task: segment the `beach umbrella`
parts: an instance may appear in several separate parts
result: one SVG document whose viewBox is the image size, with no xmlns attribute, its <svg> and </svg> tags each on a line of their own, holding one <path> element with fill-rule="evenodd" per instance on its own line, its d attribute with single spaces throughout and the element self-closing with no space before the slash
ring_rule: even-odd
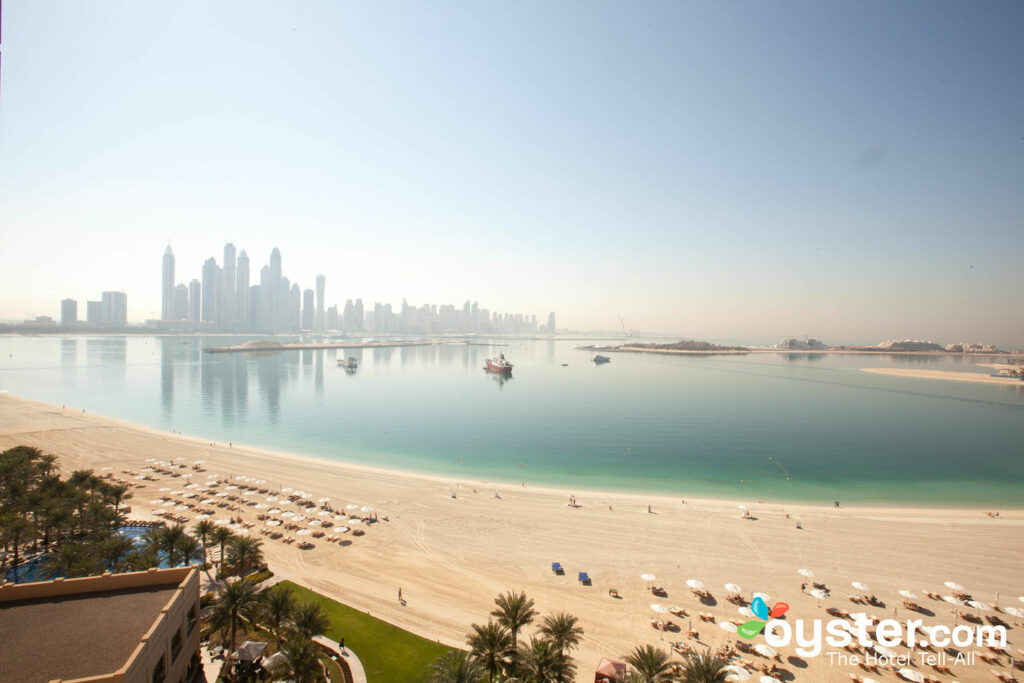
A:
<svg viewBox="0 0 1024 683">
<path fill-rule="evenodd" d="M 312 533 L 311 530 L 307 529 L 301 529 L 297 531 L 296 530 L 296 535 L 305 536 L 303 535 L 308 535 Z"/>
<path fill-rule="evenodd" d="M 283 523 L 279 520 L 269 520 L 265 522 L 266 526 L 278 526 L 282 524 Z"/>
<path fill-rule="evenodd" d="M 370 506 L 364 506 L 359 509 L 363 512 L 366 513 L 373 512 L 374 508 Z"/>
<path fill-rule="evenodd" d="M 810 591 L 809 590 L 809 594 L 817 599 L 822 600 L 828 597 L 826 593 L 822 590 L 818 589 L 814 589 Z"/>
<path fill-rule="evenodd" d="M 282 513 L 281 512 L 281 517 L 286 518 L 287 518 L 291 517 L 295 515 L 295 513 L 290 511 L 286 511 Z"/>
<path fill-rule="evenodd" d="M 174 500 L 168 500 L 165 502 L 161 504 L 166 507 L 173 506 L 176 504 Z"/>
<path fill-rule="evenodd" d="M 281 491 L 284 493 L 290 493 L 294 491 L 294 489 L 290 487 L 286 487 L 281 489 Z"/>
<path fill-rule="evenodd" d="M 202 520 L 207 519 L 211 517 L 211 515 L 207 514 L 200 514 L 195 518 L 198 520 Z"/>
<path fill-rule="evenodd" d="M 773 658 L 778 654 L 776 650 L 766 644 L 762 643 L 758 643 L 754 648 L 757 653 L 765 657 L 769 658 Z"/>
<path fill-rule="evenodd" d="M 280 514 L 281 510 L 277 508 L 273 508 L 268 511 L 268 514 Z"/>
<path fill-rule="evenodd" d="M 163 498 L 157 498 L 152 500 L 151 499 L 151 503 L 155 505 L 163 503 L 165 499 Z"/>
<path fill-rule="evenodd" d="M 199 502 L 202 504 L 211 504 L 215 502 L 212 498 L 206 498 Z"/>
<path fill-rule="evenodd" d="M 955 582 L 951 581 L 947 581 L 943 584 L 949 588 L 956 591 L 963 591 L 965 587 Z"/>
<path fill-rule="evenodd" d="M 353 510 L 358 509 L 359 506 L 355 504 L 346 504 L 345 509 L 349 510 Z"/>
<path fill-rule="evenodd" d="M 751 609 L 745 606 L 743 606 L 738 608 L 738 613 L 742 616 L 752 618 L 755 616 Z"/>
<path fill-rule="evenodd" d="M 731 665 L 723 668 L 723 672 L 726 673 L 726 681 L 741 683 L 749 680 L 751 674 L 747 670 L 735 665 Z"/>
<path fill-rule="evenodd" d="M 704 585 L 701 581 L 694 579 L 688 579 L 685 584 L 692 589 L 696 590 L 700 590 L 704 589 Z"/>
<path fill-rule="evenodd" d="M 190 509 L 190 505 L 188 505 L 183 504 L 178 506 L 174 509 L 181 511 L 185 510 Z"/>
<path fill-rule="evenodd" d="M 347 521 L 351 524 L 360 524 L 362 523 L 362 519 L 356 517 L 352 517 Z"/>
<path fill-rule="evenodd" d="M 334 516 L 333 514 L 333 519 L 337 521 L 344 521 L 348 519 L 347 515 L 336 514 Z"/>
<path fill-rule="evenodd" d="M 737 505 L 737 508 L 741 510 L 746 510 L 748 509 L 746 505 L 744 505 L 740 504 L 742 505 Z"/>
<path fill-rule="evenodd" d="M 762 675 L 759 679 L 760 683 L 782 683 L 778 679 L 771 676 L 766 675 Z"/>
<path fill-rule="evenodd" d="M 196 484 L 194 483 L 190 483 L 186 485 L 183 487 L 186 489 L 194 489 L 200 487 Z"/>
<path fill-rule="evenodd" d="M 307 518 L 303 515 L 297 515 L 292 518 L 292 521 L 296 522 L 300 522 L 305 520 Z"/>
<path fill-rule="evenodd" d="M 330 516 L 331 512 L 324 510 L 322 510 L 318 512 L 318 516 Z"/>
<path fill-rule="evenodd" d="M 798 569 L 798 573 L 803 576 L 807 578 L 814 578 L 815 575 L 813 571 L 805 568 L 800 568 L 802 569 Z"/>
<path fill-rule="evenodd" d="M 183 497 L 188 498 L 194 498 L 195 496 L 195 494 L 191 492 L 188 492 L 183 494 Z"/>
<path fill-rule="evenodd" d="M 275 502 L 279 499 L 278 498 L 274 496 L 269 496 L 265 498 L 266 502 Z"/>
<path fill-rule="evenodd" d="M 752 598 L 756 598 L 760 597 L 766 604 L 771 602 L 769 595 L 765 593 L 761 592 L 756 592 L 752 594 Z"/>
<path fill-rule="evenodd" d="M 226 518 L 222 518 L 215 521 L 215 524 L 221 526 L 229 526 L 231 523 L 230 519 Z"/>
<path fill-rule="evenodd" d="M 889 659 L 893 659 L 896 655 L 894 651 L 884 646 L 877 644 L 873 644 L 873 649 L 880 655 Z"/>
<path fill-rule="evenodd" d="M 1024 610 L 1019 609 L 1015 607 L 1008 607 L 1003 610 L 1013 616 L 1020 618 L 1024 616 Z"/>
<path fill-rule="evenodd" d="M 902 597 L 909 599 L 917 599 L 918 595 L 908 590 L 900 590 L 899 593 Z"/>
<path fill-rule="evenodd" d="M 225 487 L 225 490 L 236 490 L 239 488 L 235 485 L 229 485 Z"/>
<path fill-rule="evenodd" d="M 647 582 L 651 582 L 655 580 L 656 580 L 656 576 L 652 574 L 648 573 L 645 573 L 640 575 L 641 579 Z"/>
<path fill-rule="evenodd" d="M 172 489 L 169 487 L 162 487 L 158 490 L 162 492 L 166 491 L 170 491 Z"/>
<path fill-rule="evenodd" d="M 308 492 L 304 492 L 300 495 L 303 499 L 307 499 L 312 498 L 313 494 Z"/>
<path fill-rule="evenodd" d="M 962 607 L 967 605 L 959 599 L 953 596 L 942 596 L 943 600 L 951 604 Z"/>
<path fill-rule="evenodd" d="M 718 621 L 718 626 L 725 631 L 733 633 L 737 632 L 737 626 L 731 622 L 727 621 Z"/>
<path fill-rule="evenodd" d="M 904 668 L 899 669 L 899 675 L 909 681 L 916 683 L 924 683 L 924 676 L 919 672 L 909 668 L 904 667 Z"/>
<path fill-rule="evenodd" d="M 735 594 L 739 594 L 742 592 L 742 588 L 738 585 L 734 583 L 728 583 L 723 587 L 730 593 Z"/>
<path fill-rule="evenodd" d="M 970 600 L 966 603 L 970 606 L 981 611 L 987 611 L 990 609 L 989 606 L 976 600 Z"/>
<path fill-rule="evenodd" d="M 650 606 L 653 611 L 663 614 L 668 612 L 668 609 L 662 605 L 657 603 L 650 604 Z"/>
<path fill-rule="evenodd" d="M 1024 603 L 1024 596 L 1019 596 L 1018 599 L 1020 602 Z"/>
<path fill-rule="evenodd" d="M 257 491 L 253 490 L 246 490 L 243 495 L 246 496 L 251 496 L 256 495 Z"/>
<path fill-rule="evenodd" d="M 215 495 L 222 498 L 228 496 L 227 492 L 223 491 L 220 492 Z"/>
<path fill-rule="evenodd" d="M 345 533 L 349 531 L 349 528 L 344 526 L 338 526 L 333 529 L 334 534 L 335 533 Z"/>
<path fill-rule="evenodd" d="M 850 584 L 855 588 L 862 591 L 867 591 L 871 589 L 866 583 L 855 581 Z"/>
<path fill-rule="evenodd" d="M 268 507 L 269 506 L 264 503 L 259 503 L 254 506 L 256 510 L 257 509 L 267 509 Z"/>
<path fill-rule="evenodd" d="M 329 502 L 331 498 L 327 497 L 320 497 L 322 498 L 318 499 L 318 502 L 322 503 Z"/>
</svg>

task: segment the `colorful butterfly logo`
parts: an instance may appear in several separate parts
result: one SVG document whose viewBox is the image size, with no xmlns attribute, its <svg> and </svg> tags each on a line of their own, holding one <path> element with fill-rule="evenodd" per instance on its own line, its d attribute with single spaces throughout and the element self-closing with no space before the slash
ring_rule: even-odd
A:
<svg viewBox="0 0 1024 683">
<path fill-rule="evenodd" d="M 744 623 L 737 628 L 737 633 L 742 637 L 746 639 L 752 639 L 762 632 L 766 622 L 770 619 L 776 619 L 782 616 L 789 608 L 789 604 L 782 602 L 776 603 L 770 610 L 764 600 L 759 596 L 754 598 L 751 604 L 751 610 L 759 620 L 751 620 Z"/>
</svg>

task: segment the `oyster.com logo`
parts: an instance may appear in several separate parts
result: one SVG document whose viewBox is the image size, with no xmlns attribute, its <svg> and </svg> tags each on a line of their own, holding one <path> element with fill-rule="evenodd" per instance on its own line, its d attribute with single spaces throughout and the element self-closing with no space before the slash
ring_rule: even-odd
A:
<svg viewBox="0 0 1024 683">
<path fill-rule="evenodd" d="M 780 618 L 789 608 L 789 604 L 782 602 L 777 602 L 770 610 L 764 600 L 761 596 L 756 596 L 751 604 L 751 610 L 758 619 L 753 619 L 748 621 L 737 627 L 737 633 L 742 637 L 749 640 L 754 638 L 764 630 L 767 621 Z"/>
</svg>

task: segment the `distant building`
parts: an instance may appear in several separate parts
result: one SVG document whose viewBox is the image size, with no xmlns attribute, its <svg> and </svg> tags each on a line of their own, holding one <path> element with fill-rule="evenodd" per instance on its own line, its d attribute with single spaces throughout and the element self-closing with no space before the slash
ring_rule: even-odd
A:
<svg viewBox="0 0 1024 683">
<path fill-rule="evenodd" d="M 314 307 L 314 291 L 311 289 L 306 289 L 303 293 L 303 301 L 301 321 L 301 328 L 307 330 L 313 330 L 315 312 Z"/>
<path fill-rule="evenodd" d="M 780 350 L 792 350 L 796 351 L 819 350 L 827 350 L 828 346 L 818 340 L 811 338 L 807 338 L 802 340 L 795 338 L 787 338 L 774 345 L 772 348 Z"/>
<path fill-rule="evenodd" d="M 3 628 L 5 657 L 0 658 L 0 681 L 79 681 L 139 683 L 192 681 L 201 669 L 199 614 L 199 572 L 191 566 L 18 584 L 0 586 L 0 609 L 9 628 Z"/>
<path fill-rule="evenodd" d="M 202 303 L 201 320 L 205 322 L 217 322 L 219 305 L 218 287 L 220 279 L 220 269 L 214 257 L 210 257 L 204 263 L 202 270 Z"/>
<path fill-rule="evenodd" d="M 945 351 L 944 347 L 938 343 L 922 340 L 888 340 L 879 344 L 879 348 L 894 351 Z"/>
<path fill-rule="evenodd" d="M 337 330 L 339 326 L 338 313 L 337 305 L 333 305 L 327 310 L 326 317 L 325 329 L 333 330 Z"/>
<path fill-rule="evenodd" d="M 249 329 L 251 322 L 249 299 L 250 289 L 249 259 L 244 248 L 238 256 L 236 266 L 235 301 L 235 320 L 239 322 L 242 329 Z"/>
<path fill-rule="evenodd" d="M 223 266 L 220 274 L 219 293 L 218 321 L 221 327 L 225 328 L 234 322 L 237 304 L 235 295 L 236 281 L 236 251 L 234 245 L 229 242 L 224 246 L 223 255 Z"/>
<path fill-rule="evenodd" d="M 184 284 L 180 283 L 174 287 L 174 293 L 172 305 L 172 315 L 171 320 L 178 321 L 183 321 L 188 319 L 189 313 L 189 288 Z"/>
<path fill-rule="evenodd" d="M 60 321 L 62 325 L 71 325 L 77 323 L 77 301 L 69 298 L 61 301 L 61 312 Z"/>
<path fill-rule="evenodd" d="M 98 325 L 102 324 L 102 303 L 99 301 L 87 301 L 86 312 L 86 323 L 92 325 Z"/>
<path fill-rule="evenodd" d="M 364 328 L 364 307 L 361 298 L 356 300 L 354 307 L 354 324 L 353 331 L 362 331 Z"/>
<path fill-rule="evenodd" d="M 554 312 L 550 312 L 548 317 L 548 321 L 544 331 L 550 334 L 556 334 L 556 321 Z"/>
<path fill-rule="evenodd" d="M 100 312 L 101 324 L 107 325 L 118 328 L 122 328 L 127 326 L 127 296 L 125 292 L 109 291 L 101 292 L 101 308 Z"/>
<path fill-rule="evenodd" d="M 192 279 L 188 286 L 189 292 L 189 306 L 187 318 L 190 322 L 198 323 L 201 319 L 201 315 L 202 297 L 201 298 L 202 288 L 201 283 L 196 279 Z"/>
<path fill-rule="evenodd" d="M 317 303 L 314 325 L 317 330 L 321 330 L 325 329 L 325 304 L 324 300 L 325 294 L 325 285 L 326 279 L 324 275 L 318 274 L 315 279 Z"/>
<path fill-rule="evenodd" d="M 169 243 L 163 255 L 162 280 L 162 299 L 161 320 L 166 321 L 173 319 L 173 305 L 175 270 L 175 258 Z"/>
</svg>

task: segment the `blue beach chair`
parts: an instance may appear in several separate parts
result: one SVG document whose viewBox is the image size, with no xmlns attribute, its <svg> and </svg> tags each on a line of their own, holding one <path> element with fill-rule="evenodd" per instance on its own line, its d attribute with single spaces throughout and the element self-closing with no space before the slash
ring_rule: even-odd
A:
<svg viewBox="0 0 1024 683">
<path fill-rule="evenodd" d="M 578 580 L 585 585 L 589 585 L 591 581 L 588 572 L 582 571 L 578 573 Z"/>
<path fill-rule="evenodd" d="M 564 574 L 564 570 L 562 566 L 559 562 L 554 562 L 551 564 L 551 568 L 554 573 L 560 575 Z"/>
</svg>

